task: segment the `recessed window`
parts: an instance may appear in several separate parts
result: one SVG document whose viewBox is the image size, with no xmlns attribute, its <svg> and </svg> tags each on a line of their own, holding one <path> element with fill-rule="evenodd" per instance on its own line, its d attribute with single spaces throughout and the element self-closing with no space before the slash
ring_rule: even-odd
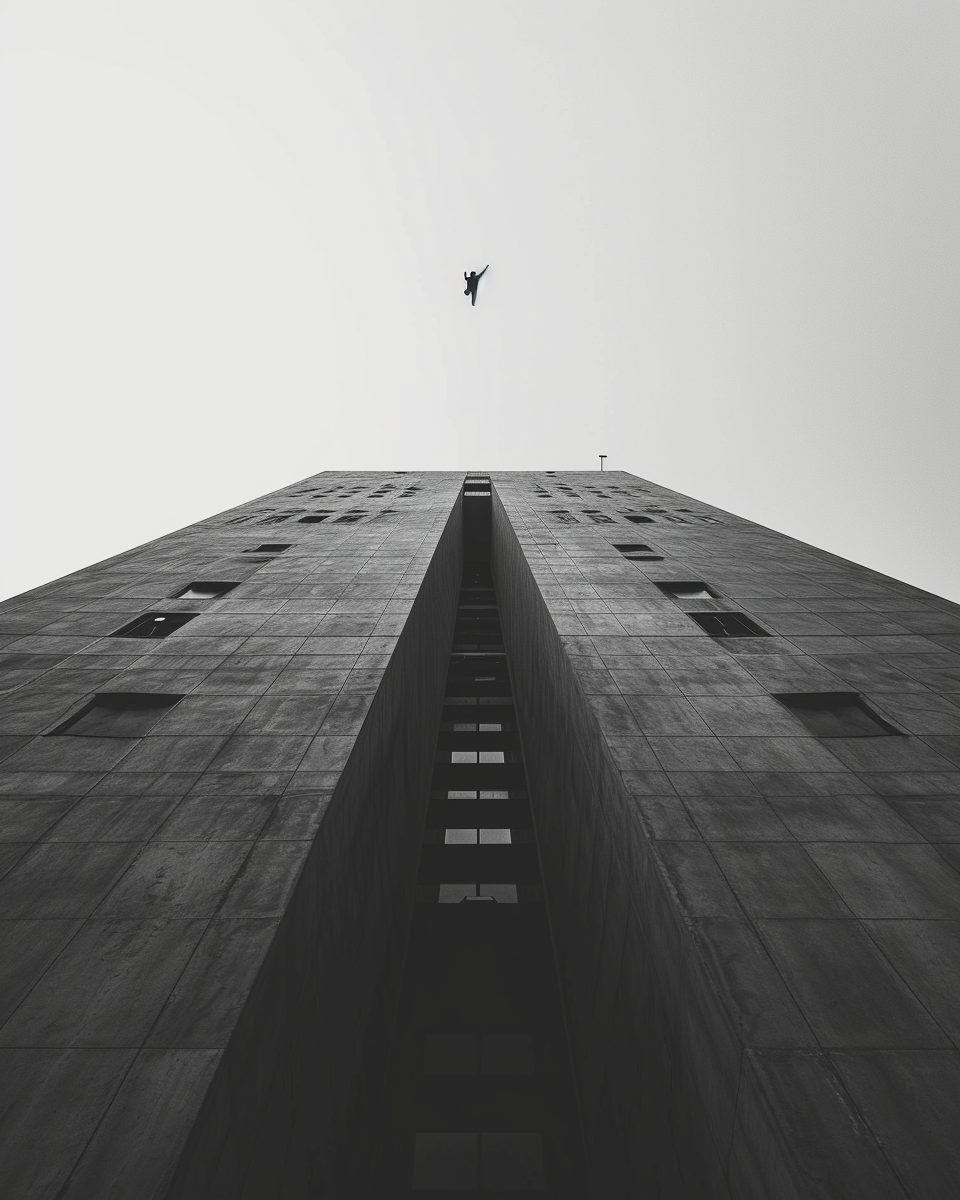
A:
<svg viewBox="0 0 960 1200">
<path fill-rule="evenodd" d="M 446 845 L 511 845 L 511 830 L 507 828 L 447 828 L 445 832 L 444 841 Z"/>
<path fill-rule="evenodd" d="M 174 613 L 150 612 L 138 617 L 110 635 L 116 637 L 139 638 L 162 638 L 168 636 L 200 614 L 194 613 Z"/>
<path fill-rule="evenodd" d="M 768 637 L 769 633 L 745 614 L 734 612 L 721 612 L 717 613 L 687 613 L 709 635 L 716 638 L 739 637 Z"/>
<path fill-rule="evenodd" d="M 182 591 L 175 593 L 175 598 L 206 599 L 213 599 L 223 596 L 239 585 L 235 582 L 213 581 L 196 581 L 191 583 Z"/>
<path fill-rule="evenodd" d="M 476 902 L 517 904 L 517 887 L 515 883 L 448 883 L 440 883 L 439 903 L 459 903 Z"/>
<path fill-rule="evenodd" d="M 249 549 L 243 552 L 245 553 L 279 554 L 289 549 L 292 544 L 269 543 L 265 543 Z"/>
<path fill-rule="evenodd" d="M 335 523 L 355 523 L 361 520 L 366 514 L 365 510 L 351 510 L 336 519 Z"/>
<path fill-rule="evenodd" d="M 654 585 L 667 595 L 678 600 L 716 599 L 719 595 L 702 581 L 689 581 L 687 582 L 658 582 Z"/>
<path fill-rule="evenodd" d="M 651 547 L 645 544 L 631 543 L 627 544 L 614 544 L 614 548 L 618 550 L 629 562 L 658 562 L 663 561 L 663 556 L 653 553 Z"/>
<path fill-rule="evenodd" d="M 900 731 L 887 722 L 872 710 L 857 692 L 830 692 L 826 693 L 803 693 L 775 694 L 774 698 L 790 710 L 809 731 L 819 737 L 870 737 L 890 735 L 902 735 Z"/>
<path fill-rule="evenodd" d="M 647 523 L 653 523 L 653 518 L 648 516 L 632 514 L 623 514 L 626 520 L 632 523 L 638 524 Z"/>
<path fill-rule="evenodd" d="M 136 738 L 144 735 L 182 698 L 182 694 L 140 693 L 101 693 L 51 732 L 55 735 L 98 737 L 121 737 Z"/>
<path fill-rule="evenodd" d="M 322 513 L 309 514 L 300 518 L 299 519 L 299 523 L 319 523 L 326 520 L 331 514 L 330 512 L 324 512 Z"/>
</svg>

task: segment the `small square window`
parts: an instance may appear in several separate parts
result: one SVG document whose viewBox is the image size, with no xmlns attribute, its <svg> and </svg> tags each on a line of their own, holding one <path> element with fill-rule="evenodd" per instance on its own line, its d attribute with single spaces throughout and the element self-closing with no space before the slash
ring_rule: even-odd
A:
<svg viewBox="0 0 960 1200">
<path fill-rule="evenodd" d="M 183 698 L 183 694 L 141 693 L 118 693 L 98 693 L 87 705 L 52 731 L 53 735 L 97 737 L 121 737 L 138 738 L 145 734 L 178 702 Z"/>
<path fill-rule="evenodd" d="M 478 830 L 475 828 L 446 828 L 444 842 L 447 845 L 474 845 L 478 843 Z"/>
<path fill-rule="evenodd" d="M 181 591 L 176 593 L 174 598 L 207 599 L 214 599 L 224 595 L 239 585 L 235 582 L 211 581 L 197 581 L 191 583 Z"/>
<path fill-rule="evenodd" d="M 517 885 L 513 883 L 480 883 L 478 887 L 478 900 L 491 899 L 498 903 L 517 904 Z"/>
<path fill-rule="evenodd" d="M 821 738 L 840 737 L 872 737 L 890 735 L 903 736 L 901 732 L 878 715 L 869 707 L 860 694 L 853 692 L 832 692 L 828 693 L 805 693 L 775 694 L 774 698 L 786 707 L 812 733 Z"/>
<path fill-rule="evenodd" d="M 200 614 L 194 613 L 175 613 L 149 612 L 138 617 L 109 636 L 115 637 L 138 638 L 165 638 Z"/>
<path fill-rule="evenodd" d="M 771 635 L 745 614 L 734 612 L 719 612 L 717 613 L 687 613 L 709 635 L 716 638 L 739 637 L 766 637 Z"/>
<path fill-rule="evenodd" d="M 439 903 L 460 903 L 464 901 L 477 899 L 477 883 L 440 883 Z"/>
<path fill-rule="evenodd" d="M 687 582 L 658 582 L 654 585 L 667 595 L 678 600 L 716 599 L 719 595 L 711 587 L 702 581 L 689 581 Z"/>
<path fill-rule="evenodd" d="M 256 547 L 250 548 L 244 551 L 244 553 L 250 553 L 279 554 L 289 549 L 292 544 L 268 543 L 263 543 Z"/>
</svg>

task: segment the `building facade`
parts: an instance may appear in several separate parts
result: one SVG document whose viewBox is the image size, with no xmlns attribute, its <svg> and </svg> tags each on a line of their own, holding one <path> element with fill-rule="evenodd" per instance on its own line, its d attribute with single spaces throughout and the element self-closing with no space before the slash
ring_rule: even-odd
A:
<svg viewBox="0 0 960 1200">
<path fill-rule="evenodd" d="M 9 1197 L 291 1198 L 428 1195 L 870 1198 L 941 1197 L 960 1192 L 960 607 L 627 473 L 335 473 L 323 473 L 0 605 L 0 975 L 0 1178 Z"/>
</svg>

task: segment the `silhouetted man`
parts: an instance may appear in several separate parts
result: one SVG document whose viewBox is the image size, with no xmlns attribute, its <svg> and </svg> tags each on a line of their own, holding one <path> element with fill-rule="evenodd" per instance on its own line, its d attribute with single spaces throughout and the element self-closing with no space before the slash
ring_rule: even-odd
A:
<svg viewBox="0 0 960 1200">
<path fill-rule="evenodd" d="M 468 284 L 463 294 L 471 296 L 471 302 L 472 306 L 476 304 L 478 284 L 481 277 L 489 267 L 489 263 L 478 275 L 475 271 L 471 271 L 468 275 L 464 272 L 464 278 Z"/>
</svg>

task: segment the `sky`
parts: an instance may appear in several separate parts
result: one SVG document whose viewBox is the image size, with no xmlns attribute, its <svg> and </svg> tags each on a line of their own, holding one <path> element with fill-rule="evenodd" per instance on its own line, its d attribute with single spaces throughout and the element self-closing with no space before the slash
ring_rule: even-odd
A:
<svg viewBox="0 0 960 1200">
<path fill-rule="evenodd" d="M 82 0 L 0 0 L 0 597 L 17 593 L 321 470 L 587 470 L 606 462 L 960 602 L 958 434 L 960 5 L 953 0 L 510 0 L 342 0 Z M 462 272 L 490 263 L 475 309 L 463 295 Z"/>
</svg>

